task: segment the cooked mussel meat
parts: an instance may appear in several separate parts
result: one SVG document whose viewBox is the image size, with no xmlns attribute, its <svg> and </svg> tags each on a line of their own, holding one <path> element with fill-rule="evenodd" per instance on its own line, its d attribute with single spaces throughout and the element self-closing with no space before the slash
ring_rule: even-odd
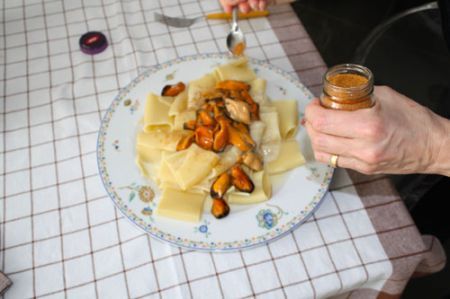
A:
<svg viewBox="0 0 450 299">
<path fill-rule="evenodd" d="M 212 127 L 202 126 L 198 126 L 195 130 L 195 143 L 202 148 L 206 150 L 210 150 L 213 148 L 214 136 L 214 131 Z"/>
<path fill-rule="evenodd" d="M 235 146 L 239 149 L 244 152 L 251 150 L 255 145 L 255 143 L 251 137 L 251 136 L 248 131 L 249 130 L 243 129 L 246 128 L 238 125 L 239 126 L 233 125 L 235 124 L 229 126 L 228 131 L 229 136 L 228 137 L 229 143 Z"/>
<path fill-rule="evenodd" d="M 229 136 L 228 129 L 230 125 L 228 120 L 224 117 L 219 117 L 216 119 L 217 123 L 214 134 L 213 150 L 216 152 L 222 152 L 226 147 L 229 143 L 228 140 Z"/>
<path fill-rule="evenodd" d="M 234 165 L 230 170 L 231 184 L 238 190 L 244 192 L 249 193 L 253 192 L 254 188 L 254 184 L 253 183 L 249 177 L 239 165 Z"/>
<path fill-rule="evenodd" d="M 241 98 L 244 101 L 248 104 L 251 118 L 253 120 L 258 120 L 260 119 L 259 110 L 259 104 L 255 102 L 248 91 L 243 90 L 243 91 L 240 92 Z"/>
<path fill-rule="evenodd" d="M 178 82 L 177 84 L 171 85 L 166 85 L 162 90 L 161 95 L 163 96 L 167 96 L 174 97 L 178 95 L 185 90 L 186 85 L 182 82 Z"/>
<path fill-rule="evenodd" d="M 230 209 L 227 203 L 224 199 L 220 198 L 213 198 L 213 202 L 212 204 L 211 211 L 212 215 L 218 219 L 226 217 L 229 214 L 230 210 Z"/>
<path fill-rule="evenodd" d="M 190 133 L 182 137 L 178 142 L 176 147 L 176 151 L 180 151 L 189 148 L 194 141 L 195 140 L 195 136 L 194 132 L 190 132 Z"/>
<path fill-rule="evenodd" d="M 197 120 L 193 119 L 195 120 L 190 120 L 184 123 L 183 128 L 186 130 L 193 130 L 191 131 L 195 130 L 195 129 L 197 125 Z"/>
<path fill-rule="evenodd" d="M 197 123 L 201 125 L 210 126 L 212 126 L 216 124 L 215 119 L 211 116 L 210 112 L 204 109 L 200 109 L 197 113 Z"/>
<path fill-rule="evenodd" d="M 216 89 L 231 90 L 246 90 L 246 91 L 250 90 L 250 85 L 246 83 L 241 81 L 231 80 L 225 80 L 216 83 Z"/>
<path fill-rule="evenodd" d="M 219 175 L 213 183 L 211 187 L 210 192 L 212 198 L 222 198 L 231 186 L 231 180 L 230 176 L 227 172 L 223 172 L 223 173 Z"/>
<path fill-rule="evenodd" d="M 245 124 L 249 124 L 251 123 L 251 119 L 250 115 L 249 106 L 246 102 L 234 100 L 227 98 L 225 100 L 226 109 L 230 118 L 238 122 L 241 122 Z"/>
<path fill-rule="evenodd" d="M 247 151 L 249 152 L 244 153 L 241 158 L 243 164 L 247 166 L 249 168 L 255 171 L 259 171 L 263 169 L 263 163 L 261 157 L 256 153 L 252 151 Z"/>
</svg>

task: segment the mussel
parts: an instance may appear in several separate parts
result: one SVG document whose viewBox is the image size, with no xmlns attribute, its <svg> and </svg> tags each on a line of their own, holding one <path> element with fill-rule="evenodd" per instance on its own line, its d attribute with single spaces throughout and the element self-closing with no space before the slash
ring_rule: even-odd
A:
<svg viewBox="0 0 450 299">
<path fill-rule="evenodd" d="M 216 87 L 217 89 L 232 90 L 246 90 L 246 91 L 250 90 L 250 85 L 246 83 L 241 81 L 231 80 L 225 80 L 216 83 Z"/>
<path fill-rule="evenodd" d="M 254 171 L 259 171 L 263 169 L 263 163 L 261 157 L 257 154 L 252 151 L 247 151 L 249 152 L 244 153 L 241 158 L 243 164 Z"/>
<path fill-rule="evenodd" d="M 245 124 L 250 124 L 251 120 L 250 115 L 249 106 L 246 102 L 234 100 L 227 98 L 225 101 L 226 109 L 230 117 L 234 120 L 238 122 L 241 122 Z"/>
<path fill-rule="evenodd" d="M 239 165 L 234 165 L 230 170 L 231 184 L 238 190 L 244 192 L 249 193 L 253 192 L 254 188 L 254 184 L 253 183 L 249 177 Z"/>
<path fill-rule="evenodd" d="M 229 214 L 230 210 L 229 206 L 228 205 L 224 199 L 220 198 L 213 198 L 213 202 L 212 204 L 211 211 L 212 215 L 218 219 L 226 217 Z"/>
<path fill-rule="evenodd" d="M 214 182 L 211 187 L 210 192 L 212 198 L 222 198 L 231 186 L 231 180 L 230 176 L 228 172 L 224 172 L 218 176 Z"/>
<path fill-rule="evenodd" d="M 183 128 L 183 129 L 188 130 L 193 130 L 191 131 L 195 130 L 195 129 L 197 125 L 197 120 L 193 119 L 195 120 L 190 120 L 184 123 Z"/>
<path fill-rule="evenodd" d="M 197 145 L 206 150 L 210 150 L 213 148 L 214 136 L 214 132 L 213 128 L 205 126 L 197 126 L 195 130 L 195 141 Z"/>
<path fill-rule="evenodd" d="M 189 148 L 194 141 L 195 139 L 195 135 L 192 131 L 191 133 L 182 137 L 178 142 L 176 147 L 176 151 L 180 151 Z"/>
<path fill-rule="evenodd" d="M 163 96 L 167 96 L 174 97 L 178 95 L 185 90 L 186 85 L 182 82 L 178 82 L 177 84 L 171 85 L 166 85 L 162 90 L 161 95 Z"/>
<path fill-rule="evenodd" d="M 241 93 L 240 92 L 242 98 L 249 106 L 250 115 L 252 120 L 258 120 L 260 119 L 259 110 L 259 104 L 255 102 L 251 96 L 248 91 L 243 90 Z"/>
<path fill-rule="evenodd" d="M 213 149 L 216 152 L 221 152 L 225 149 L 228 144 L 229 136 L 228 130 L 229 126 L 229 122 L 223 117 L 218 117 L 217 120 L 217 124 L 216 129 L 214 134 Z"/>
<path fill-rule="evenodd" d="M 235 125 L 231 125 L 228 129 L 229 136 L 228 137 L 229 143 L 235 146 L 239 149 L 244 152 L 251 150 L 255 145 L 255 143 L 251 137 L 248 131 L 246 131 L 242 128 L 236 127 Z"/>
<path fill-rule="evenodd" d="M 197 123 L 201 125 L 210 126 L 212 126 L 216 123 L 214 118 L 210 115 L 209 111 L 208 111 L 204 109 L 200 109 L 197 113 Z"/>
</svg>

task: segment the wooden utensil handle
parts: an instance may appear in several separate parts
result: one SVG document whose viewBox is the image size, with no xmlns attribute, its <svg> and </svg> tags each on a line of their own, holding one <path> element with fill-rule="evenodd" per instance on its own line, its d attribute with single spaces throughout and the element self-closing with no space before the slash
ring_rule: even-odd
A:
<svg viewBox="0 0 450 299">
<path fill-rule="evenodd" d="M 243 13 L 239 13 L 239 19 L 245 19 L 254 18 L 265 17 L 269 15 L 269 11 L 265 10 L 263 11 L 252 11 L 248 13 L 244 14 Z M 209 13 L 211 14 L 207 14 L 206 17 L 208 19 L 231 19 L 231 14 L 227 13 Z"/>
</svg>

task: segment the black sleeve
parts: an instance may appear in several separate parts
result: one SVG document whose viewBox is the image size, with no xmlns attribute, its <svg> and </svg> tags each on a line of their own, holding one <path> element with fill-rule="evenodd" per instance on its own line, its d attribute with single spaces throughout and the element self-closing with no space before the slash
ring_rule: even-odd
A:
<svg viewBox="0 0 450 299">
<path fill-rule="evenodd" d="M 440 10 L 442 19 L 442 24 L 444 37 L 447 43 L 448 48 L 450 51 L 450 0 L 438 0 Z"/>
</svg>

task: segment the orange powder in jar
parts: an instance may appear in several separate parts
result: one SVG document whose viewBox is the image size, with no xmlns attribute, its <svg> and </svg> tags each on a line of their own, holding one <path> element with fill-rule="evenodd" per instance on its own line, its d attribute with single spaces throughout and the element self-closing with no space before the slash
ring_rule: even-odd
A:
<svg viewBox="0 0 450 299">
<path fill-rule="evenodd" d="M 354 110 L 372 107 L 374 103 L 373 92 L 373 76 L 369 69 L 360 65 L 350 64 L 345 64 L 336 66 L 328 70 L 324 77 L 324 81 L 323 92 L 320 99 L 322 106 L 333 109 L 344 110 Z"/>
<path fill-rule="evenodd" d="M 337 74 L 329 78 L 329 82 L 334 85 L 339 87 L 348 88 L 359 86 L 366 84 L 367 84 L 368 80 L 366 77 L 356 74 L 352 74 L 348 73 L 350 74 Z"/>
</svg>

